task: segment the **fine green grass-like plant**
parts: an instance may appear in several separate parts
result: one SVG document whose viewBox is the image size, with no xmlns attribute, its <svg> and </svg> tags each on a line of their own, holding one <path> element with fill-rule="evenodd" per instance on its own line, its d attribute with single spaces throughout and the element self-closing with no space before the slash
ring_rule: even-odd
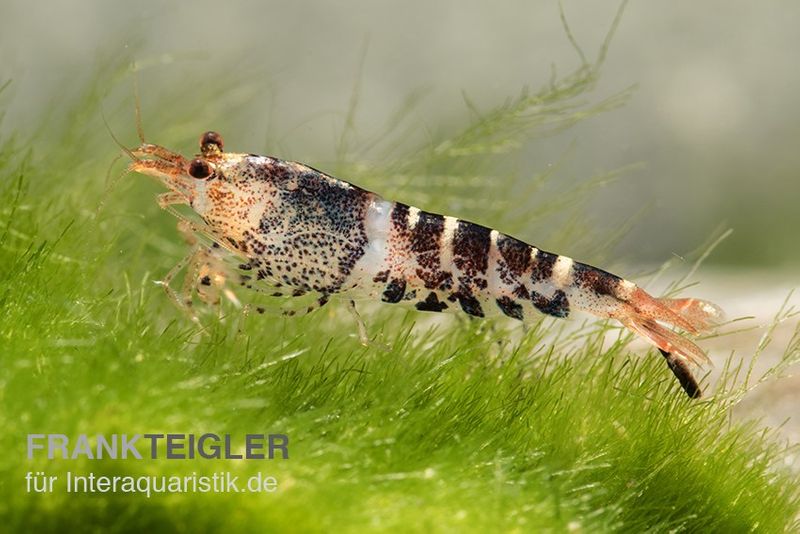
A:
<svg viewBox="0 0 800 534">
<path fill-rule="evenodd" d="M 783 470 L 784 448 L 758 423 L 732 424 L 728 412 L 745 390 L 727 382 L 709 400 L 689 401 L 657 355 L 629 352 L 629 336 L 602 322 L 567 325 L 543 319 L 523 334 L 517 324 L 449 319 L 434 323 L 419 314 L 375 307 L 368 327 L 390 351 L 359 346 L 349 315 L 337 303 L 308 317 L 279 319 L 240 314 L 228 306 L 205 314 L 199 327 L 186 319 L 153 283 L 185 254 L 172 219 L 151 202 L 157 186 L 132 175 L 110 189 L 103 178 L 116 151 L 100 121 L 101 88 L 121 72 L 112 70 L 49 118 L 48 129 L 27 137 L 6 134 L 0 145 L 0 420 L 2 427 L 0 519 L 8 531 L 272 531 L 276 532 L 381 531 L 519 531 L 776 532 L 796 530 L 800 493 L 793 475 Z M 522 178 L 506 166 L 510 156 L 528 139 L 566 126 L 620 103 L 619 97 L 595 104 L 588 100 L 599 65 L 586 63 L 577 71 L 482 114 L 475 109 L 467 126 L 398 155 L 391 130 L 374 145 L 348 140 L 335 172 L 344 178 L 434 210 L 454 212 L 507 230 L 544 224 L 578 201 L 590 186 L 546 196 L 529 211 L 508 209 L 511 202 L 553 183 L 553 170 Z M 283 433 L 291 436 L 289 460 L 27 460 L 26 434 L 200 433 Z M 227 470 L 243 479 L 260 472 L 277 478 L 276 493 L 67 494 L 62 487 L 66 472 L 125 476 L 206 475 Z M 144 109 L 152 141 L 193 150 L 191 142 L 219 110 L 210 108 L 206 117 L 187 112 L 185 122 L 161 129 L 155 112 Z M 38 471 L 59 476 L 56 492 L 26 493 L 25 473 Z M 588 224 L 577 218 L 549 236 L 553 245 L 566 244 Z M 180 100 L 167 93 L 155 108 L 179 114 Z M 786 351 L 786 362 L 799 353 L 797 337 Z"/>
</svg>

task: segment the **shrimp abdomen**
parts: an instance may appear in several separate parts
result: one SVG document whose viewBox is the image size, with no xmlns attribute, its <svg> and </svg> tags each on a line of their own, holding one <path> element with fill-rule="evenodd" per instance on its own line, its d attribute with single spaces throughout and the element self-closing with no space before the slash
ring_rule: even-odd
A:
<svg viewBox="0 0 800 534">
<path fill-rule="evenodd" d="M 709 329 L 722 315 L 715 305 L 696 299 L 656 299 L 633 283 L 599 268 L 575 261 L 568 257 L 541 250 L 520 240 L 478 224 L 452 217 L 426 212 L 401 203 L 391 203 L 385 214 L 387 219 L 383 262 L 373 279 L 382 300 L 391 303 L 410 302 L 420 311 L 462 311 L 473 317 L 483 317 L 491 313 L 501 313 L 514 319 L 525 321 L 539 313 L 565 319 L 575 310 L 617 320 L 661 349 L 696 363 L 706 362 L 705 355 L 694 343 L 665 327 L 673 325 L 693 335 Z"/>
</svg>

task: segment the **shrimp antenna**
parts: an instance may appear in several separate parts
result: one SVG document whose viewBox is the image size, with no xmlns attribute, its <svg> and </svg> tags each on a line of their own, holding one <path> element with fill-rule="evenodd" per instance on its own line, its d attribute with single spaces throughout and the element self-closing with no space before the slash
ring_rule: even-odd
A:
<svg viewBox="0 0 800 534">
<path fill-rule="evenodd" d="M 114 179 L 110 181 L 111 172 L 114 166 L 123 155 L 119 153 L 111 162 L 106 173 L 106 177 L 105 181 L 107 185 L 95 212 L 95 218 L 101 212 L 112 190 L 126 175 L 131 171 L 127 169 Z M 103 123 L 114 143 L 130 158 L 136 162 L 140 159 L 116 137 L 107 120 L 102 102 L 100 103 L 100 112 Z"/>
<path fill-rule="evenodd" d="M 102 103 L 101 102 L 100 110 L 102 119 L 105 126 L 108 132 L 112 139 L 118 147 L 122 150 L 134 161 L 138 161 L 139 159 L 131 150 L 121 143 L 112 130 L 107 120 Z"/>
<path fill-rule="evenodd" d="M 142 144 L 146 143 L 142 125 L 141 108 L 138 79 L 138 70 L 135 62 L 133 62 L 131 66 L 132 67 L 133 81 L 133 87 L 135 103 L 135 123 L 138 136 Z"/>
<path fill-rule="evenodd" d="M 95 218 L 98 216 L 104 207 L 112 191 L 123 178 L 132 172 L 131 169 L 127 168 L 114 178 L 110 178 L 112 174 L 112 169 L 122 156 L 122 154 L 118 154 L 111 162 L 106 173 L 105 183 L 106 181 L 106 187 L 95 211 Z"/>
</svg>

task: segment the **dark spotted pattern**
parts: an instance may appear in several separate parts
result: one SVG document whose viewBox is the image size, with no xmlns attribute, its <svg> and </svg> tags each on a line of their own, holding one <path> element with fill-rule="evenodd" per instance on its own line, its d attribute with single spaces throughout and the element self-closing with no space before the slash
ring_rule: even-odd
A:
<svg viewBox="0 0 800 534">
<path fill-rule="evenodd" d="M 457 299 L 463 311 L 468 314 L 479 317 L 483 317 L 484 313 L 479 301 L 475 298 L 474 293 L 485 290 L 487 286 L 486 274 L 488 269 L 488 255 L 491 244 L 490 229 L 467 221 L 458 220 L 453 237 L 452 248 L 453 262 L 459 271 L 457 291 L 452 294 L 451 298 Z"/>
<path fill-rule="evenodd" d="M 620 277 L 588 265 L 576 262 L 573 266 L 573 282 L 580 287 L 591 290 L 598 295 L 604 295 L 617 296 L 619 292 L 618 288 L 623 281 Z"/>
<path fill-rule="evenodd" d="M 552 275 L 553 267 L 558 257 L 559 256 L 539 250 L 536 255 L 536 260 L 532 266 L 531 279 L 533 282 L 549 280 Z"/>
<path fill-rule="evenodd" d="M 439 268 L 438 254 L 440 250 L 440 242 L 444 229 L 444 216 L 420 211 L 417 223 L 411 232 L 410 247 L 412 251 L 418 255 L 427 255 L 422 258 L 417 257 L 421 265 L 431 268 Z M 433 261 L 428 258 L 431 256 L 435 257 Z"/>
<path fill-rule="evenodd" d="M 297 173 L 297 169 L 289 162 L 280 160 L 273 158 L 265 157 L 266 163 L 255 169 L 253 178 L 259 181 L 267 182 L 274 185 L 283 190 L 291 190 L 295 189 L 296 183 L 295 177 Z M 260 156 L 252 155 L 254 159 Z"/>
<path fill-rule="evenodd" d="M 341 290 L 357 261 L 363 256 L 367 243 L 367 238 L 363 223 L 370 193 L 339 181 L 308 167 L 267 158 L 258 158 L 259 164 L 252 169 L 256 179 L 277 186 L 277 199 L 263 211 L 256 234 L 248 237 L 246 244 L 255 260 L 260 264 L 259 277 L 272 279 L 302 290 L 330 294 Z"/>
<path fill-rule="evenodd" d="M 384 283 L 388 281 L 390 272 L 389 270 L 383 270 L 376 274 L 373 278 L 373 282 L 378 283 Z"/>
<path fill-rule="evenodd" d="M 406 284 L 405 280 L 396 278 L 391 280 L 384 290 L 382 296 L 382 301 L 389 303 L 395 303 L 399 302 L 403 299 L 405 292 Z"/>
<path fill-rule="evenodd" d="M 411 231 L 409 244 L 411 252 L 419 266 L 416 271 L 417 276 L 422 280 L 426 289 L 449 289 L 452 285 L 452 274 L 443 271 L 440 261 L 441 242 L 444 229 L 444 216 L 425 212 L 420 212 L 417 223 Z"/>
<path fill-rule="evenodd" d="M 445 218 L 441 215 L 419 211 L 414 226 L 409 228 L 409 206 L 394 202 L 389 213 L 389 226 L 393 241 L 388 244 L 397 248 L 396 262 L 376 267 L 369 278 L 379 289 L 375 292 L 384 302 L 395 303 L 411 299 L 418 310 L 439 312 L 449 308 L 449 300 L 470 316 L 484 317 L 486 304 L 492 301 L 503 314 L 516 319 L 524 319 L 526 304 L 550 316 L 565 317 L 571 312 L 565 291 L 557 291 L 549 298 L 533 290 L 533 285 L 551 280 L 557 256 L 540 250 L 531 258 L 532 247 L 510 236 L 499 234 L 493 251 L 490 228 L 462 220 L 456 220 L 451 242 L 444 242 Z M 263 210 L 256 228 L 243 228 L 240 234 L 225 236 L 231 244 L 248 257 L 239 268 L 254 271 L 254 279 L 263 280 L 274 286 L 288 286 L 287 295 L 297 296 L 313 291 L 325 296 L 350 289 L 356 283 L 351 274 L 369 246 L 365 224 L 372 194 L 330 177 L 307 166 L 275 159 L 253 156 L 237 180 L 255 188 L 264 187 L 272 196 L 256 195 Z M 620 280 L 608 273 L 575 263 L 574 283 L 599 295 L 614 295 Z M 499 296 L 488 296 L 489 280 L 496 276 L 507 290 Z M 452 265 L 442 265 L 443 246 L 451 247 Z M 254 283 L 243 278 L 242 282 L 249 287 Z M 495 270 L 489 274 L 490 257 Z M 218 193 L 224 199 L 225 190 Z"/>
<path fill-rule="evenodd" d="M 394 204 L 391 213 L 391 223 L 398 236 L 407 240 L 410 232 L 408 226 L 408 218 L 409 206 L 398 202 Z"/>
<path fill-rule="evenodd" d="M 507 296 L 503 296 L 495 300 L 499 309 L 507 316 L 515 319 L 522 320 L 524 319 L 524 314 L 522 305 L 521 305 L 513 299 Z"/>
<path fill-rule="evenodd" d="M 473 278 L 479 275 L 485 275 L 488 267 L 488 254 L 490 246 L 490 229 L 467 221 L 459 220 L 453 238 L 453 260 L 456 267 L 467 277 Z"/>
<path fill-rule="evenodd" d="M 568 317 L 570 310 L 569 303 L 564 292 L 560 290 L 556 290 L 553 296 L 549 299 L 539 294 L 532 294 L 532 301 L 535 307 L 540 311 L 545 314 L 560 318 L 564 318 Z"/>
<path fill-rule="evenodd" d="M 435 292 L 430 292 L 427 297 L 424 301 L 417 302 L 415 306 L 417 310 L 422 311 L 427 311 L 440 312 L 444 310 L 448 307 L 446 303 L 439 301 L 439 300 Z"/>
<path fill-rule="evenodd" d="M 457 293 L 456 297 L 463 311 L 468 314 L 477 317 L 484 317 L 484 312 L 478 300 L 474 296 Z"/>
<path fill-rule="evenodd" d="M 445 216 L 419 211 L 413 226 L 409 226 L 409 217 L 412 207 L 395 202 L 390 211 L 391 242 L 389 270 L 378 270 L 372 282 L 384 284 L 378 292 L 384 302 L 415 300 L 416 309 L 424 311 L 442 311 L 449 308 L 451 302 L 467 314 L 476 317 L 484 317 L 491 302 L 506 316 L 519 320 L 525 320 L 527 305 L 545 314 L 557 317 L 567 317 L 572 310 L 566 292 L 558 289 L 549 298 L 534 290 L 535 285 L 550 282 L 558 256 L 537 249 L 515 238 L 502 234 L 497 234 L 496 242 L 492 244 L 492 232 L 489 228 L 463 220 L 455 220 L 451 242 L 444 240 L 447 220 Z M 578 270 L 578 276 L 596 290 L 604 291 L 603 282 L 613 283 L 601 271 L 594 271 L 588 266 Z M 442 265 L 443 246 L 451 247 L 452 265 Z M 500 295 L 487 294 L 490 279 L 499 280 Z M 404 271 L 407 265 L 412 269 Z"/>
<path fill-rule="evenodd" d="M 513 292 L 514 296 L 521 300 L 526 301 L 530 300 L 530 294 L 527 288 L 523 284 L 519 284 L 514 287 Z"/>
<path fill-rule="evenodd" d="M 527 244 L 515 238 L 502 234 L 497 237 L 497 247 L 504 264 L 512 276 L 517 277 L 521 277 L 528 270 L 531 260 L 531 247 Z"/>
</svg>

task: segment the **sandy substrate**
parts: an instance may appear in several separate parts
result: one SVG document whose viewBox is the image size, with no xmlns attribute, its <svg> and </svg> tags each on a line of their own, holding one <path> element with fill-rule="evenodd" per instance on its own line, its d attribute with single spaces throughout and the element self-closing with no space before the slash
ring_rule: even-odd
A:
<svg viewBox="0 0 800 534">
<path fill-rule="evenodd" d="M 800 443 L 800 364 L 789 366 L 779 377 L 770 377 L 756 385 L 759 378 L 780 362 L 800 327 L 800 273 L 764 271 L 724 271 L 703 268 L 692 278 L 701 282 L 681 294 L 700 297 L 718 303 L 725 311 L 729 320 L 750 316 L 754 318 L 735 322 L 722 328 L 719 336 L 698 342 L 707 351 L 715 367 L 708 370 L 706 381 L 712 392 L 730 356 L 734 362 L 742 361 L 743 367 L 738 382 L 742 383 L 748 367 L 752 364 L 751 389 L 732 412 L 735 420 L 760 419 L 763 424 L 776 429 L 781 437 L 794 444 Z M 772 341 L 758 354 L 758 346 L 764 342 L 767 331 L 782 308 L 787 311 L 792 308 L 799 313 L 776 324 L 771 334 Z M 800 344 L 795 336 L 792 360 L 800 362 Z M 793 466 L 800 469 L 800 457 Z"/>
<path fill-rule="evenodd" d="M 716 275 L 706 286 L 718 302 L 726 302 L 730 318 L 753 315 L 755 320 L 740 323 L 743 324 L 755 323 L 763 326 L 753 331 L 739 333 L 713 339 L 709 345 L 714 361 L 722 361 L 732 350 L 747 362 L 752 358 L 769 325 L 786 301 L 789 308 L 800 311 L 800 274 L 794 280 L 775 278 L 764 272 L 765 276 L 753 279 L 752 275 Z M 800 365 L 794 364 L 787 369 L 782 376 L 768 379 L 749 392 L 733 412 L 736 418 L 760 418 L 769 426 L 780 427 L 780 433 L 793 443 L 800 443 Z M 759 356 L 754 365 L 754 376 L 759 377 L 781 360 L 800 326 L 800 314 L 777 324 L 772 334 L 772 341 Z M 795 361 L 800 360 L 800 347 L 794 338 L 794 353 L 789 356 Z"/>
</svg>

